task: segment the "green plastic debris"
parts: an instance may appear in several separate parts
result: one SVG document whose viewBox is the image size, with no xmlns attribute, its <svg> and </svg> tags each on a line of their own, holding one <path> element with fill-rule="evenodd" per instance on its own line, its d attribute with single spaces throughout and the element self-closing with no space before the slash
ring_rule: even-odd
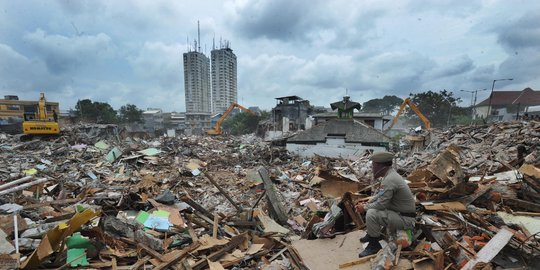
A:
<svg viewBox="0 0 540 270">
<path fill-rule="evenodd" d="M 102 150 L 106 150 L 110 148 L 110 146 L 104 141 L 102 140 L 93 145 L 95 146 L 95 147 L 100 149 Z"/>
<path fill-rule="evenodd" d="M 163 210 L 157 210 L 153 212 L 152 215 L 158 217 L 168 218 L 170 216 L 170 212 Z"/>
<path fill-rule="evenodd" d="M 149 217 L 151 215 L 148 212 L 144 211 L 140 211 L 136 218 L 134 219 L 139 223 L 144 225 L 144 224 Z"/>
<path fill-rule="evenodd" d="M 92 247 L 92 245 L 89 239 L 85 237 L 81 236 L 80 232 L 77 232 L 72 235 L 72 236 L 67 238 L 66 243 L 66 247 L 67 245 L 68 249 L 73 248 L 80 248 L 85 249 L 91 247 Z"/>
<path fill-rule="evenodd" d="M 85 211 L 87 208 L 81 205 L 76 205 L 76 209 L 75 209 L 77 213 L 81 213 Z"/>
<path fill-rule="evenodd" d="M 156 148 L 147 148 L 147 149 L 139 151 L 138 152 L 144 155 L 149 156 L 153 156 L 158 154 L 161 153 L 161 150 Z"/>
<path fill-rule="evenodd" d="M 73 249 L 68 249 L 67 251 L 67 255 L 66 262 L 71 262 L 70 265 L 72 267 L 82 266 L 86 266 L 90 265 L 87 259 L 86 254 L 86 249 L 83 249 L 75 248 Z"/>
<path fill-rule="evenodd" d="M 67 238 L 66 243 L 67 249 L 68 247 L 67 254 L 66 263 L 70 263 L 71 267 L 84 266 L 90 265 L 87 259 L 86 252 L 88 248 L 93 248 L 93 246 L 88 238 L 84 237 L 78 232 L 72 235 L 72 236 Z"/>
<path fill-rule="evenodd" d="M 114 162 L 117 159 L 123 154 L 121 150 L 116 147 L 110 150 L 106 157 L 106 160 L 110 162 Z"/>
</svg>

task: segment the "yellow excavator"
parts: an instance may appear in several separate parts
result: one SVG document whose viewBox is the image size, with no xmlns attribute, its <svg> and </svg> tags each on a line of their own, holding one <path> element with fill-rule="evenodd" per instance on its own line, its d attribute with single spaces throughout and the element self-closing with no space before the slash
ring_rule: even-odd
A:
<svg viewBox="0 0 540 270">
<path fill-rule="evenodd" d="M 237 103 L 233 102 L 223 114 L 220 118 L 216 123 L 214 129 L 209 130 L 208 129 L 207 134 L 212 135 L 218 135 L 223 133 L 221 126 L 224 121 L 227 117 L 233 110 L 234 108 L 238 108 L 243 111 L 254 115 L 256 114 L 252 111 L 242 106 Z"/>
<path fill-rule="evenodd" d="M 38 103 L 37 112 L 24 112 L 24 120 L 22 126 L 24 135 L 28 137 L 35 135 L 56 135 L 60 133 L 59 123 L 57 122 L 58 118 L 55 111 L 53 115 L 48 115 L 46 108 L 46 102 L 44 93 L 40 93 L 40 98 Z M 52 116 L 53 119 L 49 118 Z"/>
<path fill-rule="evenodd" d="M 406 98 L 401 105 L 396 115 L 393 119 L 391 124 L 390 125 L 385 131 L 384 133 L 386 133 L 396 124 L 406 105 L 408 105 L 418 116 L 422 122 L 423 122 L 426 129 L 429 130 L 431 129 L 431 124 L 429 120 L 424 116 L 418 108 L 410 99 L 411 98 Z"/>
</svg>

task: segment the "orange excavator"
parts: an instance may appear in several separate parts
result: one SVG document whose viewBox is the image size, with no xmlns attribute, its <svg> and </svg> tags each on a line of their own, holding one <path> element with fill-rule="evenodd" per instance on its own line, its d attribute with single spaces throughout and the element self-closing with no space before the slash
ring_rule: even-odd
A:
<svg viewBox="0 0 540 270">
<path fill-rule="evenodd" d="M 418 108 L 410 99 L 411 98 L 406 98 L 401 105 L 396 115 L 393 119 L 391 125 L 383 132 L 386 133 L 397 123 L 399 117 L 403 111 L 406 105 L 408 105 L 418 116 L 422 122 L 423 122 L 426 129 L 429 130 L 431 129 L 431 124 L 429 120 L 422 114 Z"/>
<path fill-rule="evenodd" d="M 252 111 L 242 106 L 237 103 L 233 102 L 216 123 L 214 129 L 209 130 L 208 129 L 207 134 L 212 135 L 218 135 L 223 133 L 221 126 L 224 121 L 227 117 L 233 110 L 234 108 L 238 108 L 243 111 L 254 115 L 256 114 Z"/>
</svg>

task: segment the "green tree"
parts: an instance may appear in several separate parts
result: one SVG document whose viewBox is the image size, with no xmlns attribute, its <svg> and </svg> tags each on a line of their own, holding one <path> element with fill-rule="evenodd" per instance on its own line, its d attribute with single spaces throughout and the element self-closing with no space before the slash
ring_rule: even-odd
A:
<svg viewBox="0 0 540 270">
<path fill-rule="evenodd" d="M 133 123 L 138 122 L 142 124 L 143 120 L 142 116 L 143 110 L 138 109 L 136 105 L 132 104 L 127 104 L 123 106 L 122 106 L 119 111 L 119 121 L 123 123 Z"/>
<path fill-rule="evenodd" d="M 231 134 L 235 135 L 239 135 L 252 133 L 256 131 L 259 123 L 260 122 L 269 118 L 271 113 L 264 111 L 259 114 L 259 115 L 243 112 L 236 114 L 232 117 L 231 117 L 224 121 L 223 126 L 222 124 L 222 129 Z"/>
<path fill-rule="evenodd" d="M 456 111 L 458 103 L 462 100 L 453 96 L 453 92 L 443 90 L 438 92 L 428 91 L 414 94 L 410 93 L 411 100 L 428 119 L 433 127 L 445 127 L 448 123 L 452 124 L 451 120 L 448 116 L 452 115 L 452 111 Z M 408 109 L 406 115 L 412 119 L 416 123 L 420 124 L 420 121 L 416 115 L 412 110 Z"/>
<path fill-rule="evenodd" d="M 79 100 L 76 105 L 75 108 L 78 116 L 82 118 L 95 120 L 97 116 L 97 113 L 94 106 L 93 105 L 92 101 L 89 99 L 85 99 L 83 100 Z"/>
<path fill-rule="evenodd" d="M 400 106 L 403 101 L 404 100 L 394 95 L 390 96 L 386 95 L 381 99 L 373 99 L 363 103 L 362 112 L 377 113 L 381 112 L 387 115 L 391 114 Z"/>
<path fill-rule="evenodd" d="M 77 115 L 86 120 L 98 123 L 106 123 L 104 124 L 113 123 L 117 123 L 117 116 L 115 111 L 108 103 L 104 102 L 93 102 L 89 99 L 85 99 L 77 102 L 76 107 Z"/>
</svg>

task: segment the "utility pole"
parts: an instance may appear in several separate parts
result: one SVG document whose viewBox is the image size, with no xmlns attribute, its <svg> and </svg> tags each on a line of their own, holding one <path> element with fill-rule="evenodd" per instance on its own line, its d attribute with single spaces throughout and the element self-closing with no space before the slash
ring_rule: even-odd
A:
<svg viewBox="0 0 540 270">
<path fill-rule="evenodd" d="M 497 79 L 493 80 L 491 91 L 490 97 L 489 100 L 488 110 L 487 117 L 488 119 L 491 115 L 491 108 L 493 95 L 495 82 L 498 81 L 502 81 L 509 80 L 509 81 L 513 80 L 513 78 L 509 78 L 507 79 Z"/>
<path fill-rule="evenodd" d="M 477 92 L 482 91 L 484 91 L 488 89 L 486 88 L 482 89 L 474 90 L 459 90 L 465 92 L 470 92 L 471 94 L 471 119 L 473 119 L 475 115 L 476 111 L 475 107 L 477 99 Z"/>
</svg>

